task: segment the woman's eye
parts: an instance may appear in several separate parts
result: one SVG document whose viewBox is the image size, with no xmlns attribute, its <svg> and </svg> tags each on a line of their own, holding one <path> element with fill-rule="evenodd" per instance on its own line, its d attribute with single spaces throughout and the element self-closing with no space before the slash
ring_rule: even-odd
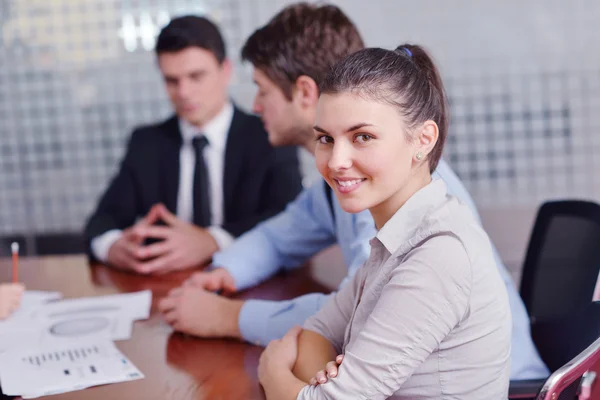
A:
<svg viewBox="0 0 600 400">
<path fill-rule="evenodd" d="M 330 136 L 326 135 L 322 135 L 318 137 L 318 141 L 322 144 L 328 144 L 333 142 L 333 138 Z"/>
<path fill-rule="evenodd" d="M 373 138 L 371 135 L 365 134 L 360 134 L 356 136 L 356 141 L 359 142 L 363 143 L 369 141 Z"/>
</svg>

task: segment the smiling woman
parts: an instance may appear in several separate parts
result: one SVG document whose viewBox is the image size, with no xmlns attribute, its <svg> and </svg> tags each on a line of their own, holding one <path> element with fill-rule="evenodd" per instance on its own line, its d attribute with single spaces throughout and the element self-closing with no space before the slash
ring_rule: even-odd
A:
<svg viewBox="0 0 600 400">
<path fill-rule="evenodd" d="M 445 92 L 437 70 L 427 54 L 416 45 L 411 52 L 407 47 L 400 46 L 393 52 L 382 49 L 368 49 L 363 53 L 375 66 L 374 72 L 359 76 L 356 71 L 367 68 L 365 59 L 348 57 L 345 68 L 337 67 L 321 84 L 321 93 L 315 127 L 318 143 L 315 152 L 319 171 L 336 192 L 341 205 L 347 212 L 357 212 L 370 208 L 379 229 L 401 207 L 411 195 L 431 181 L 431 174 L 440 159 L 447 132 L 447 110 Z"/>
<path fill-rule="evenodd" d="M 315 130 L 318 140 L 315 152 L 317 167 L 325 179 L 333 188 L 343 209 L 348 212 L 355 213 L 369 208 L 379 229 L 414 192 L 427 184 L 431 179 L 428 165 L 423 159 L 419 160 L 412 156 L 420 152 L 428 154 L 437 141 L 438 133 L 437 125 L 432 121 L 422 125 L 420 135 L 414 139 L 402 133 L 408 131 L 406 124 L 394 108 L 384 103 L 372 101 L 358 94 L 348 93 L 324 94 L 320 99 Z"/>
<path fill-rule="evenodd" d="M 442 153 L 447 131 L 447 106 L 444 88 L 436 68 L 428 54 L 421 47 L 406 44 L 393 51 L 376 48 L 362 50 L 347 57 L 334 66 L 320 86 L 320 95 L 314 128 L 316 165 L 346 212 L 355 213 L 369 209 L 379 233 L 372 240 L 370 257 L 349 283 L 333 296 L 317 314 L 307 320 L 303 330 L 293 329 L 284 338 L 269 345 L 261 358 L 259 376 L 269 399 L 395 398 L 400 399 L 505 399 L 508 392 L 511 321 L 507 295 L 495 264 L 489 239 L 467 206 L 448 193 L 444 181 L 431 179 Z"/>
</svg>

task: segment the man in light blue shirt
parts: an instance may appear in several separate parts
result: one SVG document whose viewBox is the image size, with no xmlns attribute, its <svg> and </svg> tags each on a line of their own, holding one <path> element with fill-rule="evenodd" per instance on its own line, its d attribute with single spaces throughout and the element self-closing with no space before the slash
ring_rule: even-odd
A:
<svg viewBox="0 0 600 400">
<path fill-rule="evenodd" d="M 343 212 L 333 195 L 328 201 L 328 190 L 321 179 L 303 192 L 281 213 L 262 223 L 242 236 L 225 250 L 214 254 L 211 270 L 194 274 L 184 287 L 175 289 L 158 306 L 167 321 L 177 330 L 203 337 L 235 337 L 264 346 L 271 340 L 282 337 L 292 326 L 301 324 L 327 301 L 328 295 L 312 293 L 288 301 L 236 300 L 213 294 L 214 290 L 237 291 L 259 284 L 282 269 L 297 268 L 322 249 L 338 243 L 349 271 L 340 288 L 368 258 L 370 250 L 369 241 L 377 233 L 369 211 L 353 214 Z M 254 80 L 260 89 L 254 101 L 254 111 L 261 116 L 273 145 L 302 145 L 313 153 L 315 141 L 312 129 L 319 92 L 318 83 L 332 64 L 364 46 L 356 27 L 337 7 L 298 4 L 287 7 L 248 39 L 242 51 L 242 58 L 254 65 Z M 494 249 L 499 269 L 508 291 L 513 319 L 511 379 L 533 379 L 546 377 L 548 372 L 531 340 L 527 313 L 506 268 Z M 463 201 L 477 214 L 474 202 L 458 178 L 442 159 L 433 176 L 445 181 L 449 192 Z M 325 43 L 332 47 L 314 46 L 314 43 Z M 289 44 L 283 51 L 281 43 Z"/>
</svg>

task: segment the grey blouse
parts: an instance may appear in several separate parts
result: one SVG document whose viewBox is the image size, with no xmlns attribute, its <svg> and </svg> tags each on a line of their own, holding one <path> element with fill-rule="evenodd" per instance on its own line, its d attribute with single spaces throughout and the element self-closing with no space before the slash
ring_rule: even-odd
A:
<svg viewBox="0 0 600 400">
<path fill-rule="evenodd" d="M 351 281 L 332 297 L 320 311 L 306 321 L 304 328 L 321 334 L 333 344 L 337 352 L 345 355 L 337 377 L 322 385 L 304 387 L 297 399 L 383 399 L 391 397 L 397 399 L 506 399 L 508 391 L 511 333 L 511 318 L 507 294 L 495 264 L 489 239 L 468 208 L 456 198 L 447 194 L 443 180 L 435 180 L 411 197 L 382 228 L 371 242 L 371 255 Z"/>
</svg>

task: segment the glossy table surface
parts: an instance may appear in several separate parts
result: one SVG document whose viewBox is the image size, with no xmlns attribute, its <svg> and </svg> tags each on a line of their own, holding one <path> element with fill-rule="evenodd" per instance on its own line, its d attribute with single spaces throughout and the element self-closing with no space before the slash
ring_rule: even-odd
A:
<svg viewBox="0 0 600 400">
<path fill-rule="evenodd" d="M 100 265 L 89 266 L 85 256 L 58 256 L 21 259 L 19 276 L 29 289 L 61 291 L 68 298 L 131 292 L 149 289 L 154 294 L 150 319 L 134 323 L 132 339 L 125 341 L 117 342 L 117 347 L 146 375 L 144 380 L 101 386 L 80 391 L 46 397 L 48 399 L 64 400 L 137 399 L 193 399 L 238 400 L 265 399 L 257 378 L 257 367 L 262 348 L 233 340 L 199 339 L 173 332 L 157 312 L 156 305 L 160 299 L 189 276 L 190 272 L 182 272 L 160 277 L 141 276 L 122 272 Z M 316 282 L 312 277 L 342 265 L 341 252 L 333 250 L 325 252 L 300 269 L 275 276 L 260 286 L 239 294 L 239 298 L 286 299 L 312 292 L 329 292 L 326 287 Z M 0 282 L 10 281 L 11 260 L 0 258 Z M 595 390 L 592 399 L 600 400 L 599 390 Z M 600 372 L 600 365 L 596 365 L 593 370 Z"/>
<path fill-rule="evenodd" d="M 122 272 L 100 265 L 89 266 L 84 256 L 52 256 L 54 257 L 24 258 L 20 260 L 19 276 L 29 289 L 61 291 L 68 298 L 130 292 L 149 289 L 153 292 L 152 312 L 149 320 L 135 322 L 132 338 L 126 341 L 117 342 L 117 347 L 146 375 L 144 380 L 109 385 L 48 397 L 52 399 L 198 399 L 231 400 L 264 399 L 263 394 L 257 379 L 257 367 L 262 348 L 232 340 L 199 339 L 174 332 L 162 319 L 156 308 L 157 303 L 170 289 L 179 285 L 190 274 L 185 272 L 159 277 L 147 277 Z M 261 285 L 240 294 L 240 298 L 285 299 L 314 291 L 327 292 L 326 288 L 312 279 L 308 265 L 300 269 L 275 276 Z M 10 259 L 0 259 L 0 283 L 10 279 Z"/>
</svg>

